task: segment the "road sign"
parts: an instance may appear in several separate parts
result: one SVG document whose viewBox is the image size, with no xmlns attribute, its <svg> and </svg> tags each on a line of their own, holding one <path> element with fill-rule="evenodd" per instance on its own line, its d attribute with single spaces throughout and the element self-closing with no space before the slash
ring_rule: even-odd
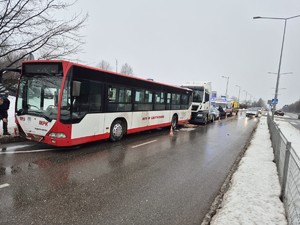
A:
<svg viewBox="0 0 300 225">
<path fill-rule="evenodd" d="M 276 99 L 276 103 L 275 104 L 278 104 L 278 99 Z M 272 100 L 272 104 L 274 104 L 274 100 L 273 98 Z"/>
</svg>

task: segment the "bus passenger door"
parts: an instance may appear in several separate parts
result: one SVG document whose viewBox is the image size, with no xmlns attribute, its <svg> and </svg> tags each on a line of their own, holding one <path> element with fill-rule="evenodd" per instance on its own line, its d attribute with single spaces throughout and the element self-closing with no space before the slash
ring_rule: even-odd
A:
<svg viewBox="0 0 300 225">
<path fill-rule="evenodd" d="M 73 108 L 72 113 L 73 111 L 73 120 L 74 116 L 78 116 L 79 123 L 74 123 L 72 131 L 72 138 L 75 138 L 91 136 L 104 134 L 105 130 L 104 122 L 103 103 L 103 84 L 95 81 L 79 80 L 74 81 L 73 88 L 73 92 L 72 96 L 73 100 L 72 104 Z"/>
</svg>

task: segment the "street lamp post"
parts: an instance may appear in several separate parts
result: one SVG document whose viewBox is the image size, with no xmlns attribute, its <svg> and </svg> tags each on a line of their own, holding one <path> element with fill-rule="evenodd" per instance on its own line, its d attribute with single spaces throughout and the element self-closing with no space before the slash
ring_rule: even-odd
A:
<svg viewBox="0 0 300 225">
<path fill-rule="evenodd" d="M 118 63 L 117 59 L 115 59 L 116 65 L 116 73 L 118 73 Z"/>
<path fill-rule="evenodd" d="M 298 15 L 294 16 L 285 18 L 275 17 L 264 17 L 256 16 L 258 17 L 253 17 L 253 19 L 271 19 L 280 20 L 284 20 L 284 29 L 282 42 L 280 55 L 278 71 L 277 76 L 276 85 L 274 101 L 272 111 L 272 120 L 274 120 L 274 113 L 275 115 L 277 101 L 278 91 L 280 76 L 281 66 L 283 50 L 285 38 L 286 29 L 287 21 L 294 18 L 300 17 L 300 15 Z"/>
<path fill-rule="evenodd" d="M 229 77 L 227 76 L 222 76 L 222 78 L 226 78 L 227 79 L 226 90 L 225 95 L 227 99 L 227 95 L 228 87 Z"/>
<path fill-rule="evenodd" d="M 234 85 L 239 88 L 238 98 L 238 102 L 240 98 L 240 92 L 241 86 L 237 85 Z"/>
</svg>

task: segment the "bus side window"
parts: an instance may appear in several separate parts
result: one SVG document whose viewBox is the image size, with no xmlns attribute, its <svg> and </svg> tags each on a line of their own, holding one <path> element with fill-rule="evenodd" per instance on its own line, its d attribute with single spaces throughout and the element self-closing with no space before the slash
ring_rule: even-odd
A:
<svg viewBox="0 0 300 225">
<path fill-rule="evenodd" d="M 165 105 L 165 94 L 162 92 L 156 92 L 155 95 L 154 109 L 157 110 L 164 110 L 166 106 Z"/>
<path fill-rule="evenodd" d="M 127 103 L 131 103 L 131 99 L 132 93 L 130 89 L 126 89 L 125 98 L 125 102 Z"/>
<path fill-rule="evenodd" d="M 171 109 L 180 109 L 180 94 L 174 94 L 173 92 L 172 96 L 172 100 L 171 105 L 172 103 Z"/>
<path fill-rule="evenodd" d="M 171 109 L 171 93 L 167 93 L 166 104 L 166 108 L 167 110 Z"/>
<path fill-rule="evenodd" d="M 99 94 L 95 94 L 97 95 L 91 95 L 90 98 L 90 110 L 88 111 L 93 112 L 97 112 L 101 111 L 101 95 Z"/>
<path fill-rule="evenodd" d="M 101 112 L 102 110 L 102 94 L 103 86 L 101 83 L 95 82 L 90 82 L 89 99 L 89 112 Z"/>
<path fill-rule="evenodd" d="M 141 89 L 137 90 L 136 89 L 135 95 L 134 110 L 137 111 L 144 111 L 153 110 L 153 95 L 152 91 Z"/>
<path fill-rule="evenodd" d="M 117 89 L 113 87 L 110 87 L 108 90 L 108 96 L 109 102 L 116 102 L 117 93 Z"/>
<path fill-rule="evenodd" d="M 130 88 L 119 86 L 109 86 L 108 93 L 108 109 L 106 109 L 110 112 L 120 112 L 131 111 L 132 109 L 132 101 L 131 103 L 132 97 L 132 92 Z"/>
<path fill-rule="evenodd" d="M 188 100 L 188 95 L 182 94 L 181 97 L 181 104 L 180 109 L 188 109 L 189 104 L 187 103 L 189 103 Z"/>
</svg>

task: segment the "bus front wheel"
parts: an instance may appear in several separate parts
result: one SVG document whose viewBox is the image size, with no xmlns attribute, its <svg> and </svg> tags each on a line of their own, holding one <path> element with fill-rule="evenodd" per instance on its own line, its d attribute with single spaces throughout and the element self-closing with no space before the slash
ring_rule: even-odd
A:
<svg viewBox="0 0 300 225">
<path fill-rule="evenodd" d="M 114 142 L 121 140 L 124 134 L 125 127 L 124 126 L 123 122 L 120 120 L 116 120 L 112 123 L 110 131 L 110 140 Z"/>
</svg>

